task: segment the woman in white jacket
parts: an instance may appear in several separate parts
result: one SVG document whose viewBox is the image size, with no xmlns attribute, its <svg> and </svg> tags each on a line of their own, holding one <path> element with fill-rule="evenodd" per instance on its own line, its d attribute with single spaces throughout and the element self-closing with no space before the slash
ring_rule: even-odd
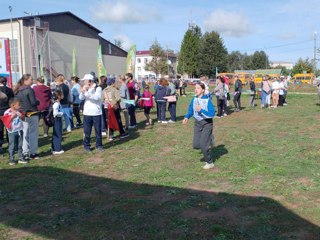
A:
<svg viewBox="0 0 320 240">
<path fill-rule="evenodd" d="M 94 81 L 94 77 L 90 74 L 86 74 L 82 80 L 84 80 L 84 85 L 81 90 L 79 97 L 80 100 L 85 100 L 83 111 L 83 115 L 84 117 L 83 121 L 84 135 L 83 145 L 86 152 L 91 152 L 90 145 L 90 139 L 92 128 L 94 125 L 95 133 L 96 145 L 96 149 L 100 151 L 104 151 L 102 144 L 101 120 L 102 110 L 102 103 L 101 101 L 102 91 L 101 87 L 97 85 Z"/>
</svg>

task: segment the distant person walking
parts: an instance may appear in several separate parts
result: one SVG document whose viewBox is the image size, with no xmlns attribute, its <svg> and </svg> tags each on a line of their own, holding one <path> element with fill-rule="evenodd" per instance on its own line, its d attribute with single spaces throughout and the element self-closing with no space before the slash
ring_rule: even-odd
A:
<svg viewBox="0 0 320 240">
<path fill-rule="evenodd" d="M 135 104 L 131 104 L 130 104 L 128 109 L 130 118 L 130 124 L 129 128 L 131 128 L 131 129 L 135 128 L 137 123 L 136 120 L 136 115 L 135 113 L 136 105 L 134 105 L 137 103 L 139 96 L 140 93 L 138 84 L 133 80 L 133 76 L 132 73 L 127 73 L 126 76 L 128 90 L 129 92 L 130 100 L 134 100 Z"/>
<path fill-rule="evenodd" d="M 242 86 L 242 82 L 237 75 L 236 77 L 235 75 L 235 89 L 233 99 L 234 104 L 235 108 L 235 112 L 237 112 L 241 110 L 241 98 Z"/>
<path fill-rule="evenodd" d="M 251 77 L 249 82 L 250 90 L 250 95 L 249 106 L 252 108 L 256 107 L 255 106 L 255 100 L 256 92 L 256 88 L 254 80 L 254 77 Z"/>
</svg>

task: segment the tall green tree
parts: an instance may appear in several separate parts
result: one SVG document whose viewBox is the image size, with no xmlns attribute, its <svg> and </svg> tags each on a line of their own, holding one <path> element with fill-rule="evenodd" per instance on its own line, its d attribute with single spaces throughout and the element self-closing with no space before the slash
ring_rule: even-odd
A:
<svg viewBox="0 0 320 240">
<path fill-rule="evenodd" d="M 263 51 L 255 51 L 253 55 L 252 56 L 252 68 L 253 70 L 260 69 L 265 69 L 270 68 L 269 60 L 267 54 Z"/>
<path fill-rule="evenodd" d="M 207 75 L 211 77 L 215 76 L 215 68 L 217 67 L 219 72 L 225 72 L 227 69 L 227 59 L 228 53 L 223 41 L 223 40 L 217 32 L 213 31 L 211 32 L 207 32 L 203 35 L 200 47 L 198 58 L 199 66 L 198 71 L 198 75 Z"/>
<path fill-rule="evenodd" d="M 292 76 L 296 74 L 302 73 L 301 74 L 305 71 L 307 72 L 305 73 L 312 73 L 313 71 L 313 64 L 308 58 L 305 60 L 304 60 L 301 58 L 299 58 L 297 62 L 294 66 L 292 70 Z"/>
<path fill-rule="evenodd" d="M 238 51 L 232 51 L 228 56 L 228 72 L 234 72 L 235 70 L 239 70 L 243 69 L 243 63 L 244 55 L 242 54 Z"/>
<path fill-rule="evenodd" d="M 202 34 L 201 31 L 200 27 L 191 25 L 193 26 L 189 26 L 189 28 L 186 32 L 182 41 L 179 58 L 178 72 L 183 74 L 186 73 L 191 76 L 197 76 L 198 62 L 198 55 L 200 44 Z"/>
<path fill-rule="evenodd" d="M 168 66 L 166 54 L 165 52 L 157 40 L 156 39 L 149 49 L 151 53 L 149 54 L 152 56 L 152 60 L 146 64 L 145 68 L 147 71 L 151 71 L 155 73 L 158 78 L 159 74 L 165 74 L 167 71 Z"/>
</svg>

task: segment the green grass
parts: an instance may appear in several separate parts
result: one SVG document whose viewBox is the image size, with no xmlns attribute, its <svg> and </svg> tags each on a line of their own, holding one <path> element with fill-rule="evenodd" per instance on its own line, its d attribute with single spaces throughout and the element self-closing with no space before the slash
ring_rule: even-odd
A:
<svg viewBox="0 0 320 240">
<path fill-rule="evenodd" d="M 91 155 L 83 153 L 81 143 L 82 133 L 80 129 L 64 136 L 63 149 L 67 150 L 65 154 L 58 156 L 50 156 L 50 140 L 40 138 L 40 152 L 43 157 L 39 160 L 35 160 L 26 166 L 19 165 L 11 167 L 7 163 L 7 157 L 0 159 L 0 239 L 318 239 L 320 232 L 320 212 L 319 196 L 320 189 L 319 108 L 317 95 L 288 95 L 289 105 L 283 108 L 273 109 L 245 109 L 238 113 L 233 113 L 225 118 L 214 120 L 215 147 L 212 152 L 216 167 L 208 171 L 202 170 L 201 153 L 191 149 L 193 130 L 193 119 L 185 126 L 180 122 L 170 125 L 160 125 L 156 123 L 150 127 L 145 127 L 143 112 L 138 113 L 139 129 L 130 132 L 130 139 L 108 142 L 104 139 L 106 150 L 103 154 L 95 152 Z M 191 98 L 179 98 L 178 107 L 178 116 L 181 121 Z M 248 97 L 243 94 L 242 101 L 245 108 L 248 104 Z M 155 119 L 155 110 L 151 116 Z"/>
</svg>

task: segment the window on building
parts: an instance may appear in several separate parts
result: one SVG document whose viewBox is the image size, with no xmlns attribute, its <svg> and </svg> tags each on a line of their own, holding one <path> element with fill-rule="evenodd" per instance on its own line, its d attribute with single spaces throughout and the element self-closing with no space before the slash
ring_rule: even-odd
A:
<svg viewBox="0 0 320 240">
<path fill-rule="evenodd" d="M 144 58 L 144 63 L 148 63 L 148 58 Z"/>
<path fill-rule="evenodd" d="M 19 72 L 19 67 L 18 50 L 18 43 L 17 39 L 12 40 L 14 41 L 10 40 L 10 50 L 11 66 L 11 71 L 14 72 Z"/>
<path fill-rule="evenodd" d="M 140 63 L 141 63 L 141 59 L 139 58 L 137 58 L 137 62 Z"/>
</svg>

